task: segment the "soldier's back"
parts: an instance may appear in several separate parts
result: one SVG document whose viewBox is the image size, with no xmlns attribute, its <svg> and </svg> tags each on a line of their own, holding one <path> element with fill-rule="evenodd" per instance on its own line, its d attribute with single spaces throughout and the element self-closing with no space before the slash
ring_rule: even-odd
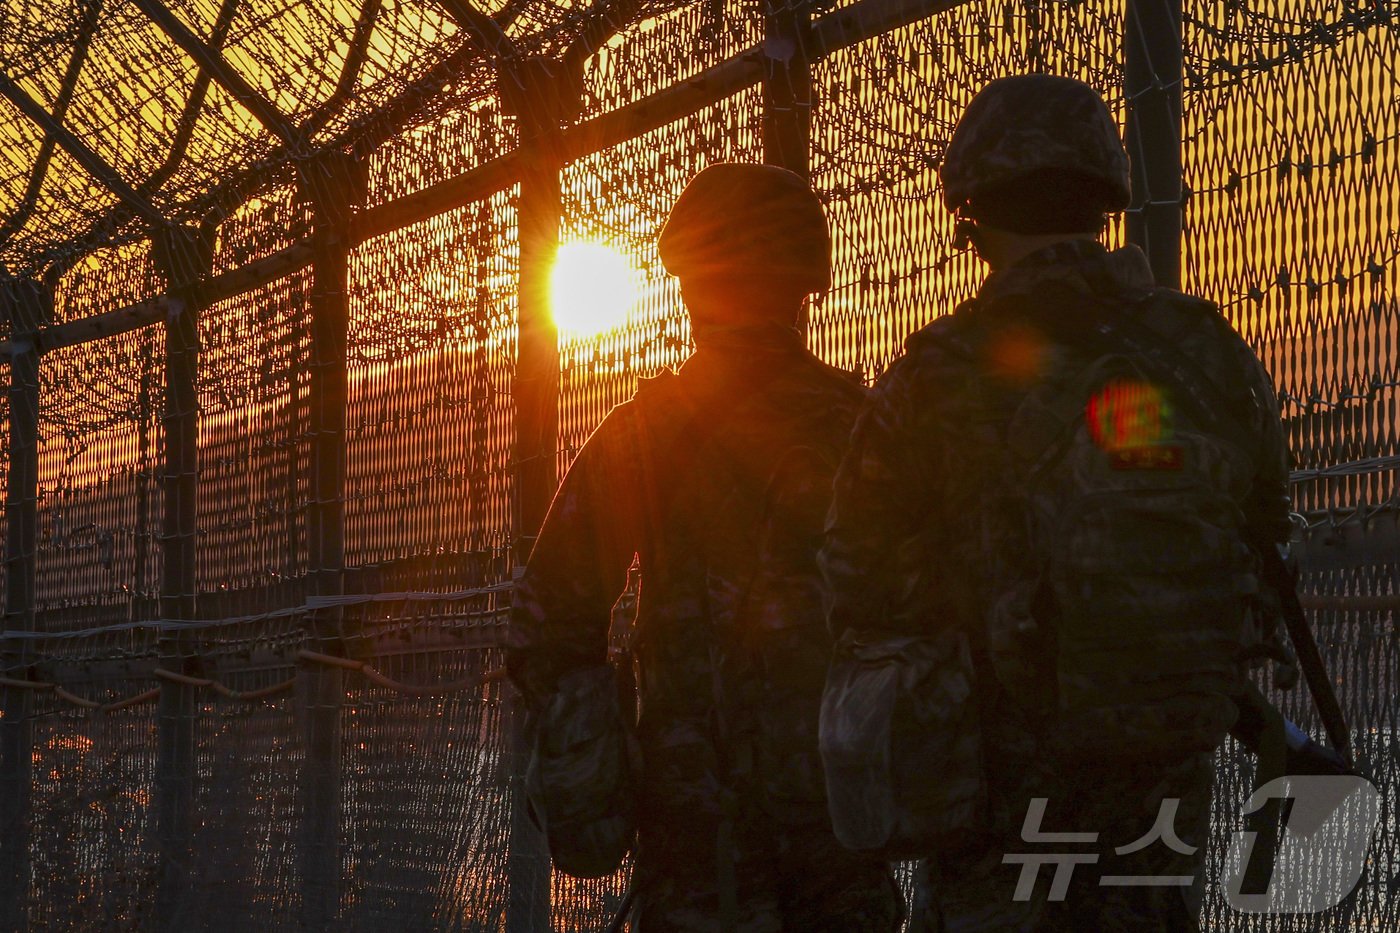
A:
<svg viewBox="0 0 1400 933">
<path fill-rule="evenodd" d="M 1194 928 L 1201 858 L 1207 835 L 1212 771 L 1208 744 L 1221 740 L 1228 721 L 1184 722 L 1198 709 L 1182 707 L 1182 722 L 1133 715 L 1130 689 L 1121 695 L 1124 732 L 1064 736 L 1065 690 L 1079 686 L 1084 673 L 1066 668 L 1073 636 L 1066 618 L 1078 612 L 1082 632 L 1096 633 L 1098 662 L 1118 651 L 1117 674 L 1129 680 L 1163 676 L 1164 654 L 1148 659 L 1126 633 L 1133 606 L 1135 558 L 1168 540 L 1130 537 L 1132 525 L 1123 524 L 1114 543 L 1071 540 L 1082 518 L 1080 505 L 1041 508 L 1065 534 L 1056 551 L 1071 565 L 1075 547 L 1098 547 L 1099 581 L 1119 580 L 1124 596 L 1105 582 L 1100 606 L 1066 603 L 1051 569 L 1017 610 L 1005 579 L 994 569 L 1009 552 L 1034 550 L 1024 539 L 1026 503 L 1064 488 L 1079 497 L 1082 469 L 1062 486 L 1053 476 L 1075 424 L 1124 470 L 1104 474 L 1115 491 L 1099 495 L 1129 499 L 1154 485 L 1175 495 L 1219 495 L 1243 516 L 1271 466 L 1267 380 L 1253 355 L 1211 304 L 1152 286 L 1143 276 L 1120 276 L 1087 249 L 1090 271 L 1050 265 L 1006 282 L 912 341 L 907 375 L 930 400 L 929 429 L 965 442 L 942 459 L 947 484 L 932 546 L 948 555 L 940 594 L 949 604 L 978 607 L 972 625 L 989 650 L 978 695 L 983 709 L 990 822 L 980 852 L 936 859 L 941 919 L 948 930 L 1184 930 Z M 1089 395 L 1063 407 L 1068 431 L 1049 422 L 1066 393 L 1042 390 L 1044 381 L 1089 372 L 1111 353 L 1124 357 L 1126 369 L 1161 377 L 1157 398 L 1152 379 L 1105 384 L 1130 387 L 1123 398 Z M 1159 405 L 1168 394 L 1232 436 L 1210 449 L 1213 457 L 1195 487 L 1179 468 L 1183 437 L 1171 437 L 1171 419 L 1187 431 L 1191 416 Z M 1162 619 L 1161 641 L 1209 640 L 1216 634 L 1185 615 Z M 1114 756 L 1114 744 L 1129 747 L 1142 723 L 1158 723 L 1154 758 L 1135 764 L 1130 755 Z M 1000 620 L 1011 630 L 1053 632 L 1050 640 L 1018 658 L 996 626 Z M 1023 453 L 1042 472 L 1031 486 L 1017 490 L 1004 465 Z M 1125 409 L 1105 422 L 1105 431 L 1129 431 L 1122 437 L 1095 436 L 1093 400 Z M 1201 732 L 1199 746 L 1172 749 L 1171 731 L 1178 725 Z M 1034 838 L 1035 831 L 1081 834 L 1081 842 L 1047 845 Z M 1062 864 L 1070 887 L 1052 896 L 1051 878 Z M 1200 586 L 1218 577 L 1233 586 L 1231 567 L 1223 561 Z M 1008 686 L 1007 671 L 1026 677 L 1027 696 Z M 1046 400 L 1043 412 L 1025 405 L 1038 390 Z M 1037 800 L 1047 801 L 1043 821 L 1029 816 Z M 1065 751 L 1083 746 L 1105 746 L 1087 757 Z M 1125 408 L 1151 402 L 1151 418 Z M 1099 327 L 1130 339 L 1104 342 Z M 1150 838 L 1164 820 L 1169 838 Z M 1239 598 L 1221 586 L 1221 601 Z M 1122 648 L 1105 647 L 1122 635 Z M 1046 629 L 1045 613 L 1059 620 Z"/>
<path fill-rule="evenodd" d="M 829 830 L 816 737 L 821 688 L 830 649 L 815 558 L 836 467 L 865 391 L 850 376 L 822 364 L 799 346 L 729 352 L 699 351 L 679 373 L 644 386 L 633 402 L 648 439 L 639 455 L 652 464 L 653 505 L 641 561 L 642 579 L 635 648 L 639 662 L 645 775 L 638 855 L 643 930 L 890 931 L 897 923 L 900 902 L 885 865 L 842 850 Z"/>
</svg>

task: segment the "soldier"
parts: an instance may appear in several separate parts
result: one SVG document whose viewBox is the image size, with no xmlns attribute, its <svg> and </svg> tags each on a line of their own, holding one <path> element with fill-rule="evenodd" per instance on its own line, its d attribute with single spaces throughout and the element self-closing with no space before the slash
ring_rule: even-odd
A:
<svg viewBox="0 0 1400 933">
<path fill-rule="evenodd" d="M 1135 246 L 1109 251 L 1097 241 L 1109 214 L 1129 204 L 1129 164 L 1107 106 L 1089 86 L 1066 78 L 1028 74 L 993 81 L 975 97 L 955 129 L 940 170 L 946 207 L 991 273 L 974 298 L 908 339 L 905 352 L 873 389 L 838 477 L 821 561 L 830 587 L 830 623 L 846 644 L 868 644 L 881 632 L 957 638 L 931 654 L 945 669 L 928 678 L 952 705 L 970 683 L 970 717 L 945 711 L 940 721 L 977 734 L 941 739 L 962 770 L 930 776 L 945 801 L 942 837 L 953 841 L 928 858 L 932 893 L 928 930 L 1195 930 L 1213 779 L 1212 752 L 1232 723 L 1244 672 L 1238 659 L 1274 650 L 1274 611 L 1257 592 L 1253 545 L 1286 541 L 1288 522 L 1284 439 L 1270 381 L 1256 357 L 1211 304 L 1155 285 L 1145 257 Z M 1066 891 L 1051 893 L 1058 869 L 1071 881 Z M 1037 833 L 1080 833 L 1048 841 Z"/>
<path fill-rule="evenodd" d="M 697 349 L 680 369 L 643 382 L 632 400 L 613 409 L 581 449 L 551 507 L 520 584 L 508 655 L 509 674 L 548 728 L 552 708 L 567 718 L 580 677 L 605 665 L 610 612 L 636 556 L 642 580 L 630 647 L 637 669 L 640 753 L 634 883 L 637 931 L 890 931 L 898 928 L 903 906 L 886 864 L 845 851 L 830 834 L 816 744 L 816 718 L 830 640 L 824 621 L 815 556 L 835 470 L 865 391 L 858 383 L 812 356 L 796 327 L 804 296 L 829 286 L 830 240 L 818 200 L 798 175 L 767 165 L 719 164 L 698 173 L 678 199 L 660 236 L 659 253 L 668 272 L 679 277 Z M 559 863 L 560 854 L 548 811 L 542 815 Z M 577 770 L 597 766 L 592 752 L 579 755 Z"/>
</svg>

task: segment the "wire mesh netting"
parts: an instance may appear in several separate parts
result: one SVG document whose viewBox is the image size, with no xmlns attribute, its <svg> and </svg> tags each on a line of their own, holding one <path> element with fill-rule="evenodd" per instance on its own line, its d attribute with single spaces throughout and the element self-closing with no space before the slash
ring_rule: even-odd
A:
<svg viewBox="0 0 1400 933">
<path fill-rule="evenodd" d="M 1400 41 L 1388 15 L 1365 7 L 1306 25 L 1305 3 L 1227 21 L 1214 9 L 1187 20 L 1188 48 L 1192 50 L 1186 129 L 1186 183 L 1188 190 L 1187 284 L 1219 301 L 1232 321 L 1259 350 L 1278 387 L 1298 477 L 1294 504 L 1306 514 L 1361 507 L 1364 512 L 1394 506 L 1397 423 L 1396 285 L 1400 242 L 1394 193 L 1400 183 L 1400 100 L 1394 92 Z"/>
<path fill-rule="evenodd" d="M 346 507 L 347 563 L 364 575 L 363 592 L 468 589 L 506 580 L 509 527 L 510 450 L 512 423 L 510 381 L 514 354 L 515 276 L 513 192 L 504 192 L 490 199 L 381 238 L 352 256 Z"/>
<path fill-rule="evenodd" d="M 358 929 L 426 929 L 471 930 L 499 928 L 505 913 L 510 810 L 504 741 L 507 731 L 501 719 L 500 686 L 493 685 L 447 697 L 408 698 L 390 688 L 368 687 L 352 691 L 345 707 L 342 760 L 345 774 L 344 905 L 341 922 Z M 385 672 L 410 684 L 432 684 L 478 676 L 501 663 L 492 650 L 404 647 L 381 666 Z"/>
<path fill-rule="evenodd" d="M 158 871 L 152 798 L 155 720 L 151 706 L 116 712 L 96 729 L 91 718 L 65 704 L 53 703 L 35 710 L 33 800 L 33 831 L 45 844 L 34 848 L 31 863 L 35 879 L 33 918 L 36 925 L 98 929 L 111 917 L 129 917 L 133 926 L 151 922 L 153 907 L 150 898 Z M 136 686 L 129 677 L 115 676 L 98 685 L 93 697 L 129 691 Z"/>
<path fill-rule="evenodd" d="M 1293 496 L 1302 538 L 1298 545 L 1318 636 L 1354 733 L 1359 768 L 1388 790 L 1383 803 L 1382 826 L 1395 820 L 1397 631 L 1393 609 L 1379 608 L 1397 592 L 1396 534 L 1397 327 L 1397 155 L 1393 144 L 1400 129 L 1400 100 L 1394 91 L 1400 39 L 1388 9 L 1369 4 L 1335 9 L 1320 17 L 1304 3 L 1228 14 L 1222 7 L 1191 10 L 1186 17 L 1185 276 L 1187 287 L 1212 297 L 1259 352 L 1277 386 L 1294 466 Z M 1257 929 L 1382 929 L 1400 923 L 1395 888 L 1400 846 L 1391 830 L 1382 831 L 1355 899 L 1318 916 L 1236 918 L 1219 902 L 1207 906 L 1207 917 L 1222 927 Z M 1249 795 L 1244 758 L 1236 751 L 1222 759 L 1216 818 L 1222 820 Z M 1283 712 L 1318 733 L 1321 723 L 1304 696 L 1285 696 Z"/>
<path fill-rule="evenodd" d="M 872 382 L 899 352 L 904 336 L 973 295 L 984 274 L 941 206 L 936 169 L 961 108 L 992 77 L 1042 69 L 1095 85 L 1124 123 L 1153 94 L 1181 95 L 1181 147 L 1130 135 L 1134 161 L 1168 170 L 1136 193 L 1136 213 L 1105 234 L 1115 246 L 1152 210 L 1181 208 L 1183 286 L 1218 302 L 1274 375 L 1289 433 L 1304 597 L 1353 731 L 1359 765 L 1383 790 L 1383 814 L 1357 894 L 1322 914 L 1290 918 L 1233 911 L 1217 886 L 1253 771 L 1234 744 L 1221 751 L 1205 923 L 1212 930 L 1400 929 L 1396 633 L 1400 202 L 1400 12 L 1391 0 L 1077 3 L 860 0 L 812 4 L 367 0 L 329 4 L 251 0 L 21 0 L 0 14 L 0 259 L 5 287 L 3 449 L 7 498 L 0 777 L 0 928 L 65 929 L 602 930 L 622 904 L 629 873 L 584 883 L 553 874 L 518 805 L 520 716 L 500 676 L 501 631 L 528 524 L 531 462 L 565 468 L 595 425 L 646 376 L 683 362 L 692 344 L 678 289 L 657 261 L 654 237 L 685 180 L 710 162 L 774 157 L 773 124 L 810 111 L 810 145 L 785 157 L 809 169 L 834 231 L 834 286 L 809 306 L 808 342 L 821 357 Z M 608 326 L 561 326 L 556 353 L 533 359 L 528 282 L 554 248 L 527 250 L 540 175 L 558 175 L 558 243 L 607 246 L 627 260 Z M 1285 713 L 1319 736 L 1321 725 L 1301 689 L 1275 693 Z M 1163 14 L 1182 23 L 1179 73 L 1152 27 Z M 551 371 L 545 415 L 530 406 L 541 365 Z M 814 19 L 811 33 L 775 25 L 791 12 Z M 358 168 L 343 178 L 326 152 L 354 155 Z M 179 452 L 197 418 L 194 461 Z M 193 309 L 196 340 L 178 329 Z"/>
<path fill-rule="evenodd" d="M 160 585 L 158 545 L 161 493 L 155 472 L 160 456 L 161 431 L 158 414 L 163 378 L 160 335 L 147 331 L 64 349 L 47 356 L 41 371 L 39 476 L 41 517 L 37 543 L 38 583 L 36 609 L 45 615 L 47 629 L 84 628 L 150 617 Z M 114 362 L 132 376 L 113 385 L 109 375 Z"/>
</svg>

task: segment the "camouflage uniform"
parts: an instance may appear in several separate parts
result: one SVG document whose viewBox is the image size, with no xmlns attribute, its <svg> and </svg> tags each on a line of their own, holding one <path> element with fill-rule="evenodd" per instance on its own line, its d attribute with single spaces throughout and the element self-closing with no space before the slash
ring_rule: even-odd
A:
<svg viewBox="0 0 1400 933">
<path fill-rule="evenodd" d="M 754 498 L 784 452 L 800 446 L 829 452 L 833 470 L 864 393 L 857 383 L 814 359 L 792 330 L 765 329 L 701 347 L 679 371 L 644 383 L 633 400 L 614 409 L 584 446 L 556 497 L 520 585 L 509 663 L 514 679 L 535 703 L 543 702 L 562 673 L 603 660 L 611 609 L 636 553 L 642 578 L 633 646 L 639 672 L 643 789 L 636 866 L 640 931 L 721 930 L 720 875 L 735 880 L 737 931 L 891 930 L 899 914 L 886 866 L 842 851 L 826 826 L 814 727 L 829 640 L 821 621 L 814 555 L 828 493 L 798 511 L 810 526 L 806 571 L 786 582 L 795 591 L 788 603 L 812 605 L 810 623 L 754 634 L 741 630 L 755 622 L 744 597 L 760 555 L 752 531 Z M 793 714 L 779 724 L 796 759 L 770 764 L 773 724 L 757 721 L 775 677 Z M 790 670 L 761 670 L 776 650 Z M 767 792 L 775 782 L 803 784 L 788 795 Z"/>
<path fill-rule="evenodd" d="M 924 631 L 929 626 L 962 626 L 977 640 L 978 607 L 968 604 L 978 576 L 975 510 L 990 498 L 984 476 L 968 475 L 966 445 L 993 442 L 997 426 L 980 423 L 973 387 L 988 380 L 1023 378 L 1054 338 L 1027 332 L 1023 322 L 1078 306 L 1115 304 L 1128 314 L 1128 296 L 1154 285 L 1146 259 L 1134 246 L 1111 252 L 1092 240 L 1071 238 L 1040 251 L 989 277 L 977 297 L 909 339 L 905 352 L 874 388 L 838 477 L 822 560 L 832 595 L 832 627 Z M 986 782 L 991 812 L 985 834 L 962 852 L 941 853 L 931 860 L 934 900 L 929 928 L 957 931 L 1056 930 L 1178 930 L 1194 928 L 1213 777 L 1210 756 L 1191 756 L 1170 767 L 1096 768 L 1087 761 L 1057 762 L 1049 751 L 1038 711 L 1020 707 L 989 677 L 979 677 L 975 692 L 984 734 L 984 773 L 967 779 Z M 1256 357 L 1221 317 L 1196 300 L 1182 298 L 1169 333 L 1215 380 L 1218 394 L 1251 414 L 1256 470 L 1241 493 L 1245 514 L 1260 535 L 1276 541 L 1287 532 L 1286 466 L 1281 429 L 1270 383 Z M 1030 902 L 1012 900 L 1021 866 L 1001 862 L 1004 853 L 1098 852 L 1098 864 L 1078 866 L 1065 901 L 1046 903 L 1051 867 L 1044 867 Z M 940 336 L 976 319 L 979 324 L 1012 321 L 975 364 L 949 353 Z M 1049 810 L 1040 827 L 1045 832 L 1099 832 L 1098 845 L 1027 844 L 1019 834 L 1032 797 L 1049 797 Z M 1180 854 L 1160 842 L 1121 857 L 1112 849 L 1139 840 L 1152 828 L 1164 796 L 1181 799 L 1173 826 L 1193 855 Z M 1199 876 L 1194 895 L 1177 887 L 1099 887 L 1101 875 Z"/>
<path fill-rule="evenodd" d="M 1178 930 L 1194 928 L 1212 785 L 1210 755 L 1184 752 L 1173 762 L 1058 760 L 1052 740 L 1056 717 L 1053 685 L 1030 702 L 1040 671 L 1053 678 L 1059 653 L 1052 641 L 1008 668 L 985 627 L 1006 594 L 988 592 L 987 581 L 1007 580 L 983 559 L 1012 560 L 1030 516 L 998 511 L 1013 492 L 993 488 L 984 453 L 1037 442 L 1008 435 L 1006 402 L 1025 397 L 1061 361 L 1094 346 L 1094 335 L 1065 325 L 1085 311 L 1123 318 L 1128 329 L 1157 331 L 1214 384 L 1207 393 L 1239 422 L 1236 458 L 1214 478 L 1243 513 L 1247 533 L 1258 542 L 1287 539 L 1286 469 L 1281 426 L 1269 379 L 1253 353 L 1209 304 L 1161 289 L 1145 302 L 1155 283 L 1145 257 L 1133 246 L 1110 253 L 1091 239 L 1105 216 L 1129 205 L 1129 166 L 1111 114 L 1093 89 L 1071 78 L 1026 74 L 992 82 L 973 99 L 952 135 L 940 170 L 946 207 L 960 216 L 964 232 L 989 261 L 1001 263 L 972 300 L 909 339 L 906 352 L 873 390 L 838 478 L 823 560 L 831 592 L 833 629 L 964 632 L 972 645 L 973 699 L 982 738 L 982 765 L 950 799 L 986 799 L 985 826 L 958 851 L 940 851 L 929 859 L 933 893 L 929 927 L 950 930 Z M 1013 899 L 1022 866 L 1002 856 L 1063 854 L 1098 857 L 1075 868 L 1066 898 L 1048 902 L 1049 878 L 1041 877 L 1027 902 Z M 1041 832 L 1099 833 L 1095 844 L 1028 843 L 1021 832 L 1031 798 L 1049 799 Z M 1172 823 L 1181 853 L 1161 840 L 1118 855 L 1151 831 L 1166 797 L 1180 801 Z M 1193 887 L 1099 886 L 1109 876 L 1195 876 Z M 1017 259 L 1012 249 L 1035 245 L 1016 236 L 1047 236 L 1052 244 Z M 1259 639 L 1268 639 L 1275 616 L 1261 606 Z M 1026 632 L 1042 631 L 1034 603 Z M 1014 694 L 1001 674 L 1026 678 Z"/>
<path fill-rule="evenodd" d="M 698 348 L 679 371 L 645 381 L 632 400 L 612 410 L 581 450 L 551 506 L 518 590 L 507 661 L 512 678 L 536 709 L 545 704 L 564 675 L 604 662 L 612 609 L 636 556 L 641 582 L 630 644 L 637 672 L 642 773 L 634 870 L 638 932 L 894 931 L 903 904 L 886 865 L 841 849 L 827 821 L 816 724 L 830 644 L 815 558 L 835 470 L 865 392 L 857 382 L 815 359 L 791 324 L 801 295 L 827 286 L 830 243 L 820 205 L 803 180 L 778 168 L 721 164 L 699 173 L 674 206 L 658 247 L 667 268 L 687 286 L 754 295 L 755 305 L 710 298 L 691 307 Z"/>
</svg>

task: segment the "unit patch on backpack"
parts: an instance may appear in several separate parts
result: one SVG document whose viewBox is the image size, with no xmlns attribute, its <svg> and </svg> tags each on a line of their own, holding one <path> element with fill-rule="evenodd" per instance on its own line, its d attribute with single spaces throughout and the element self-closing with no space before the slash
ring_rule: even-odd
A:
<svg viewBox="0 0 1400 933">
<path fill-rule="evenodd" d="M 1179 470 L 1184 468 L 1184 447 L 1174 442 L 1173 413 L 1169 397 L 1160 387 L 1149 381 L 1121 377 L 1107 382 L 1087 400 L 1085 412 L 1086 425 L 1094 443 L 1108 453 L 1113 469 L 1154 469 Z"/>
</svg>

